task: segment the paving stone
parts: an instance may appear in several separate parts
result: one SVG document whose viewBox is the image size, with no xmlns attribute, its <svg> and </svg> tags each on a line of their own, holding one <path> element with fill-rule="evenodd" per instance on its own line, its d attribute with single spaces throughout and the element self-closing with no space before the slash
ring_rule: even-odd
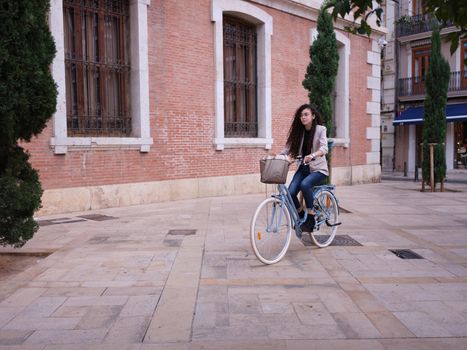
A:
<svg viewBox="0 0 467 350">
<path fill-rule="evenodd" d="M 31 330 L 64 330 L 73 329 L 77 326 L 80 321 L 80 318 L 66 318 L 44 317 L 31 317 L 27 315 L 22 315 L 20 314 L 1 328 L 4 330 L 22 330 L 26 331 Z"/>
<path fill-rule="evenodd" d="M 23 308 L 21 307 L 0 307 L 0 329 L 7 323 L 13 319 L 13 318 L 21 312 Z"/>
<path fill-rule="evenodd" d="M 59 345 L 46 345 L 43 350 L 116 350 L 116 344 L 61 344 Z M 120 343 L 118 346 L 118 350 L 141 350 L 141 343 L 131 344 L 124 344 Z M 36 347 L 37 350 L 37 344 Z"/>
<path fill-rule="evenodd" d="M 351 339 L 356 338 L 378 338 L 382 337 L 380 333 L 366 316 L 364 313 L 358 312 L 346 312 L 342 313 L 333 313 L 332 315 L 339 327 L 345 335 L 346 337 Z"/>
<path fill-rule="evenodd" d="M 69 297 L 94 296 L 100 296 L 104 292 L 105 288 L 99 287 L 94 287 L 85 288 L 77 286 L 72 287 L 48 286 L 47 291 L 43 293 L 43 296 L 52 297 L 56 297 L 60 296 Z"/>
<path fill-rule="evenodd" d="M 356 339 L 348 340 L 325 340 L 318 339 L 314 340 L 287 340 L 285 350 L 334 350 L 338 349 L 353 350 L 387 350 L 380 342 L 376 340 L 360 340 Z"/>
<path fill-rule="evenodd" d="M 139 296 L 149 296 L 147 295 L 159 296 L 162 291 L 162 287 L 139 287 L 133 286 L 135 287 L 110 287 L 105 289 L 105 291 L 101 295 L 112 295 Z"/>
<path fill-rule="evenodd" d="M 414 337 L 414 334 L 400 321 L 391 313 L 391 312 L 384 311 L 380 312 L 368 312 L 364 314 L 372 323 L 379 332 L 384 338 L 407 338 Z"/>
<path fill-rule="evenodd" d="M 168 350 L 215 349 L 320 349 L 372 350 L 427 349 L 464 349 L 467 330 L 467 197 L 462 193 L 423 193 L 413 190 L 414 183 L 391 182 L 371 185 L 338 186 L 340 203 L 352 213 L 343 214 L 339 233 L 349 235 L 362 243 L 362 247 L 305 247 L 294 236 L 285 258 L 276 265 L 264 266 L 252 253 L 249 238 L 250 217 L 265 194 L 235 196 L 162 203 L 124 208 L 110 208 L 98 213 L 119 218 L 115 220 L 44 226 L 27 245 L 27 249 L 56 250 L 28 271 L 7 280 L 9 288 L 0 287 L 0 348 L 45 350 L 90 349 Z M 196 229 L 196 235 L 182 237 L 174 248 L 163 244 L 170 229 Z M 387 249 L 411 249 L 425 257 L 422 261 L 400 260 Z M 3 341 L 9 341 L 12 345 L 1 345 Z"/>
<path fill-rule="evenodd" d="M 335 326 L 336 322 L 332 316 L 327 310 L 325 306 L 321 303 L 310 303 L 304 304 L 294 303 L 293 306 L 296 313 L 301 323 L 303 324 L 312 326 L 331 325 Z"/>
<path fill-rule="evenodd" d="M 415 336 L 420 337 L 448 337 L 452 335 L 446 327 L 445 325 L 440 324 L 431 318 L 426 313 L 418 311 L 410 311 L 408 312 L 395 312 L 394 314 Z"/>
<path fill-rule="evenodd" d="M 72 297 L 68 298 L 64 304 L 64 306 L 106 306 L 119 305 L 123 305 L 128 301 L 128 296 L 100 296 L 90 297 L 84 296 L 86 297 Z"/>
<path fill-rule="evenodd" d="M 152 316 L 156 307 L 156 305 L 159 299 L 159 295 L 142 295 L 138 296 L 129 296 L 127 302 L 124 306 L 120 313 L 121 318 L 122 317 L 148 316 Z"/>
<path fill-rule="evenodd" d="M 65 302 L 66 298 L 62 297 L 39 297 L 32 303 L 22 310 L 21 315 L 23 317 L 32 317 L 30 318 L 39 317 L 45 317 L 49 316 L 59 307 Z"/>
<path fill-rule="evenodd" d="M 36 331 L 30 336 L 29 336 L 25 342 L 25 344 L 81 344 L 81 346 L 87 344 L 91 344 L 100 343 L 104 337 L 107 331 L 106 329 L 94 329 L 92 330 L 40 330 Z"/>
<path fill-rule="evenodd" d="M 119 317 L 114 324 L 105 337 L 104 342 L 117 344 L 140 343 L 142 342 L 150 321 L 150 316 L 134 316 L 132 317 Z"/>
<path fill-rule="evenodd" d="M 44 293 L 47 290 L 43 288 L 20 288 L 7 298 L 0 303 L 0 307 L 16 307 L 27 306 Z"/>
<path fill-rule="evenodd" d="M 16 345 L 21 346 L 23 343 L 33 332 L 32 330 L 7 330 L 3 329 L 1 330 L 0 331 L 0 348 L 1 350 L 3 346 L 11 346 Z"/>
<path fill-rule="evenodd" d="M 95 305 L 87 307 L 87 312 L 81 317 L 80 322 L 76 325 L 75 329 L 89 330 L 92 329 L 109 329 L 113 324 L 116 320 L 120 313 L 122 309 L 122 305 Z"/>
</svg>

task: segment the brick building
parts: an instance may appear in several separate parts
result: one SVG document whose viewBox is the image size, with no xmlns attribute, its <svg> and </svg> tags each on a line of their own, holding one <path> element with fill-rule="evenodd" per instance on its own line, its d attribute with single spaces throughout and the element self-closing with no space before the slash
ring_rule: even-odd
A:
<svg viewBox="0 0 467 350">
<path fill-rule="evenodd" d="M 426 96 L 425 76 L 430 62 L 432 30 L 439 24 L 435 17 L 426 11 L 423 1 L 412 1 L 405 0 L 397 2 L 387 2 L 386 7 L 386 18 L 388 33 L 386 37 L 388 44 L 383 53 L 382 100 L 382 170 L 404 171 L 413 173 L 421 167 L 422 158 L 421 145 L 423 141 L 424 103 Z M 463 63 L 467 56 L 467 39 L 461 37 L 457 50 L 451 55 L 450 50 L 450 43 L 445 40 L 449 34 L 461 30 L 449 23 L 441 32 L 441 53 L 448 62 L 451 70 L 447 95 L 445 152 L 447 169 L 467 169 L 467 66 Z"/>
<path fill-rule="evenodd" d="M 33 166 L 39 170 L 44 190 L 42 214 L 200 197 L 259 192 L 265 187 L 259 181 L 259 158 L 268 153 L 276 153 L 283 147 L 295 109 L 307 100 L 307 92 L 301 85 L 309 60 L 308 49 L 316 35 L 316 21 L 321 0 L 183 0 L 124 0 L 102 1 L 51 0 L 49 22 L 58 50 L 51 69 L 58 88 L 57 111 L 43 133 L 27 145 Z M 380 49 L 377 42 L 382 33 L 375 29 L 371 38 L 349 34 L 343 30 L 346 23 L 342 21 L 336 24 L 340 60 L 335 97 L 335 121 L 332 182 L 341 184 L 380 181 Z"/>
</svg>

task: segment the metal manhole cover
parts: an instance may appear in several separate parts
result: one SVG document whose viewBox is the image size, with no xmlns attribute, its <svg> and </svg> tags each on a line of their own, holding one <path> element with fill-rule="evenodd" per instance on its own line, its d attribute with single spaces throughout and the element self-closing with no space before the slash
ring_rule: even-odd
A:
<svg viewBox="0 0 467 350">
<path fill-rule="evenodd" d="M 102 221 L 116 219 L 116 217 L 99 214 L 89 214 L 85 215 L 82 215 L 78 217 L 89 220 L 98 221 Z"/>
<path fill-rule="evenodd" d="M 180 235 L 182 236 L 195 235 L 197 230 L 195 229 L 176 229 L 174 230 L 169 230 L 167 234 L 168 235 Z"/>
<path fill-rule="evenodd" d="M 389 251 L 390 251 L 397 256 L 402 259 L 424 259 L 423 257 L 409 249 L 389 249 Z"/>
<path fill-rule="evenodd" d="M 348 235 L 336 235 L 332 243 L 331 242 L 331 246 L 361 246 L 363 245 Z M 306 246 L 313 245 L 310 235 L 306 234 L 302 234 L 302 241 Z M 315 235 L 315 237 L 319 240 L 317 241 L 323 242 L 328 239 L 329 235 Z"/>
</svg>

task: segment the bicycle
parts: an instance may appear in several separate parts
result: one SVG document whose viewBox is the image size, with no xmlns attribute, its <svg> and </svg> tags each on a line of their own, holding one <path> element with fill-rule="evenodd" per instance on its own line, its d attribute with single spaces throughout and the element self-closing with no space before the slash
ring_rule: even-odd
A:
<svg viewBox="0 0 467 350">
<path fill-rule="evenodd" d="M 289 247 L 292 233 L 292 229 L 294 229 L 297 237 L 301 240 L 303 233 L 300 227 L 306 220 L 308 215 L 306 210 L 303 218 L 300 218 L 299 214 L 294 204 L 291 196 L 285 184 L 277 184 L 277 192 L 259 204 L 252 218 L 250 228 L 250 238 L 252 247 L 255 254 L 258 259 L 265 264 L 273 264 L 279 262 L 285 255 Z M 337 231 L 337 227 L 341 224 L 338 220 L 339 216 L 338 200 L 334 193 L 335 189 L 335 185 L 320 185 L 313 187 L 313 196 L 314 198 L 313 207 L 315 214 L 315 226 L 312 232 L 307 232 L 315 245 L 321 248 L 329 246 L 333 241 Z"/>
</svg>

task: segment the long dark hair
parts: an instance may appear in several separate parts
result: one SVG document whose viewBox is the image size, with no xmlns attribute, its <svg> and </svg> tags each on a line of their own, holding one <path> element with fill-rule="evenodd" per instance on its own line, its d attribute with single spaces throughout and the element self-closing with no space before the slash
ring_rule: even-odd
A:
<svg viewBox="0 0 467 350">
<path fill-rule="evenodd" d="M 316 125 L 322 125 L 322 117 L 320 112 L 314 107 L 309 104 L 303 104 L 297 109 L 295 113 L 294 118 L 289 131 L 287 140 L 286 145 L 289 149 L 289 155 L 295 158 L 299 155 L 300 149 L 300 145 L 305 129 L 301 121 L 301 114 L 303 110 L 308 109 L 315 115 L 315 119 L 313 119 L 311 133 L 314 136 L 316 129 Z"/>
</svg>

